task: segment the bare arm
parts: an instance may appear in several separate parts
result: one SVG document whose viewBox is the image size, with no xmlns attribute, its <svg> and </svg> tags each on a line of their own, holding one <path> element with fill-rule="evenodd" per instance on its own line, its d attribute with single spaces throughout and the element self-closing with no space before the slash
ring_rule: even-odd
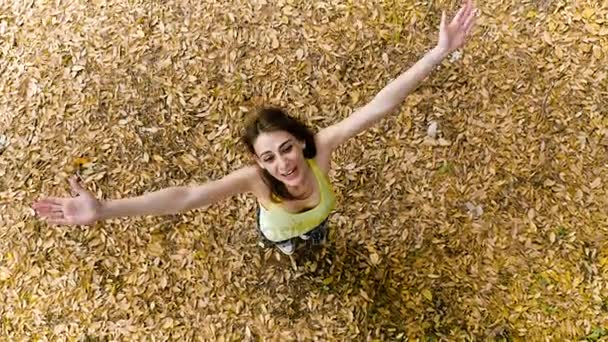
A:
<svg viewBox="0 0 608 342">
<path fill-rule="evenodd" d="M 439 64 L 447 54 L 435 47 L 410 68 L 380 91 L 371 101 L 344 120 L 319 132 L 320 139 L 327 141 L 332 150 L 350 138 L 355 136 L 369 128 L 395 110 L 404 100 L 434 68 L 438 64 Z"/>
<path fill-rule="evenodd" d="M 256 176 L 257 172 L 254 167 L 248 167 L 236 171 L 218 180 L 209 182 L 205 184 L 197 186 L 186 186 L 172 187 L 149 193 L 136 197 L 108 201 L 102 203 L 99 215 L 99 219 L 106 219 L 116 217 L 173 214 L 209 205 L 240 193 L 251 192 L 251 180 Z"/>
<path fill-rule="evenodd" d="M 255 192 L 258 176 L 256 167 L 251 166 L 237 170 L 222 178 L 199 186 L 187 186 L 171 187 L 139 196 L 102 202 L 97 199 L 77 182 L 75 178 L 69 179 L 73 192 L 77 193 L 77 197 L 65 198 L 49 197 L 36 201 L 33 206 L 39 216 L 52 224 L 81 225 L 87 225 L 99 220 L 119 217 L 173 214 L 209 205 L 240 193 Z"/>
<path fill-rule="evenodd" d="M 416 63 L 381 90 L 371 101 L 344 120 L 326 128 L 319 132 L 319 141 L 326 149 L 331 151 L 350 138 L 355 136 L 373 125 L 395 110 L 404 100 L 430 73 L 450 52 L 462 46 L 468 33 L 474 24 L 475 12 L 471 0 L 467 0 L 466 4 L 461 8 L 449 25 L 444 12 L 442 17 L 438 44 Z"/>
</svg>

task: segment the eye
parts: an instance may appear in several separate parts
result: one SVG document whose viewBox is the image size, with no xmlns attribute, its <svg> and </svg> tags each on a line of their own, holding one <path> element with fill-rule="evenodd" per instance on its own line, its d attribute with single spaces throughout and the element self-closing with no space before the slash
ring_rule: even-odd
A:
<svg viewBox="0 0 608 342">
<path fill-rule="evenodd" d="M 289 144 L 291 145 L 289 145 L 285 147 L 284 147 L 282 152 L 285 153 L 287 153 L 291 151 L 293 147 L 293 145 Z"/>
<path fill-rule="evenodd" d="M 268 157 L 264 157 L 262 160 L 267 163 L 272 162 L 272 160 L 275 158 L 272 156 L 266 156 Z"/>
</svg>

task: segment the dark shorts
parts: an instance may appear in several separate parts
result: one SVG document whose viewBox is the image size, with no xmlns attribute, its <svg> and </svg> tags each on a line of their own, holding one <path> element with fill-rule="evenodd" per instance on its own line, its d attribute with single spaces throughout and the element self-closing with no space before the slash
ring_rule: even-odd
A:
<svg viewBox="0 0 608 342">
<path fill-rule="evenodd" d="M 281 241 L 276 242 L 270 240 L 266 238 L 260 228 L 260 210 L 258 206 L 256 217 L 257 228 L 263 243 L 266 246 L 272 246 L 275 244 L 283 243 L 291 240 L 295 243 L 299 241 L 301 242 L 303 241 L 312 245 L 317 246 L 323 244 L 326 240 L 328 233 L 328 217 L 320 224 L 311 230 L 304 234 L 309 239 L 304 239 L 300 237 L 290 238 L 292 239 Z"/>
</svg>

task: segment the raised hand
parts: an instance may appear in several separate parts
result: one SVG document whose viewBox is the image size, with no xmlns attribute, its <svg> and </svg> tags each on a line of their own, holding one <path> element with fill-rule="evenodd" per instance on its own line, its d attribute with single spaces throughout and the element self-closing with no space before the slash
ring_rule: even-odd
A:
<svg viewBox="0 0 608 342">
<path fill-rule="evenodd" d="M 459 10 L 449 24 L 447 22 L 447 16 L 445 12 L 442 13 L 440 28 L 439 39 L 437 46 L 439 48 L 445 53 L 449 53 L 463 46 L 469 33 L 474 25 L 476 16 L 476 10 L 471 0 L 465 0 L 466 2 Z"/>
<path fill-rule="evenodd" d="M 74 225 L 87 225 L 92 223 L 99 219 L 99 215 L 101 210 L 101 202 L 97 199 L 80 185 L 74 175 L 69 181 L 72 191 L 78 195 L 74 197 L 63 198 L 51 197 L 42 198 L 33 204 L 33 208 L 39 216 L 51 224 Z"/>
</svg>

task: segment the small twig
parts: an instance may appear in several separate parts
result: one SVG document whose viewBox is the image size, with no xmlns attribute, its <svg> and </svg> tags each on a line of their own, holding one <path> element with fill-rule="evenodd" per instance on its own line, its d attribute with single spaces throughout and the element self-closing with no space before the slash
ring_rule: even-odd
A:
<svg viewBox="0 0 608 342">
<path fill-rule="evenodd" d="M 557 80 L 553 81 L 548 91 L 547 91 L 543 100 L 542 107 L 542 112 L 544 117 L 546 117 L 547 116 L 546 109 L 547 102 L 550 95 L 555 85 L 559 80 L 558 78 Z"/>
<path fill-rule="evenodd" d="M 431 10 L 433 6 L 434 2 L 434 0 L 430 0 L 429 5 L 428 4 L 427 9 L 425 13 L 422 17 L 422 20 L 426 19 L 426 18 Z"/>
<path fill-rule="evenodd" d="M 33 138 L 35 135 L 37 129 L 38 123 L 38 118 L 37 116 L 34 120 L 34 123 L 33 128 L 31 132 L 31 136 L 28 139 L 26 147 L 29 147 Z"/>
</svg>

